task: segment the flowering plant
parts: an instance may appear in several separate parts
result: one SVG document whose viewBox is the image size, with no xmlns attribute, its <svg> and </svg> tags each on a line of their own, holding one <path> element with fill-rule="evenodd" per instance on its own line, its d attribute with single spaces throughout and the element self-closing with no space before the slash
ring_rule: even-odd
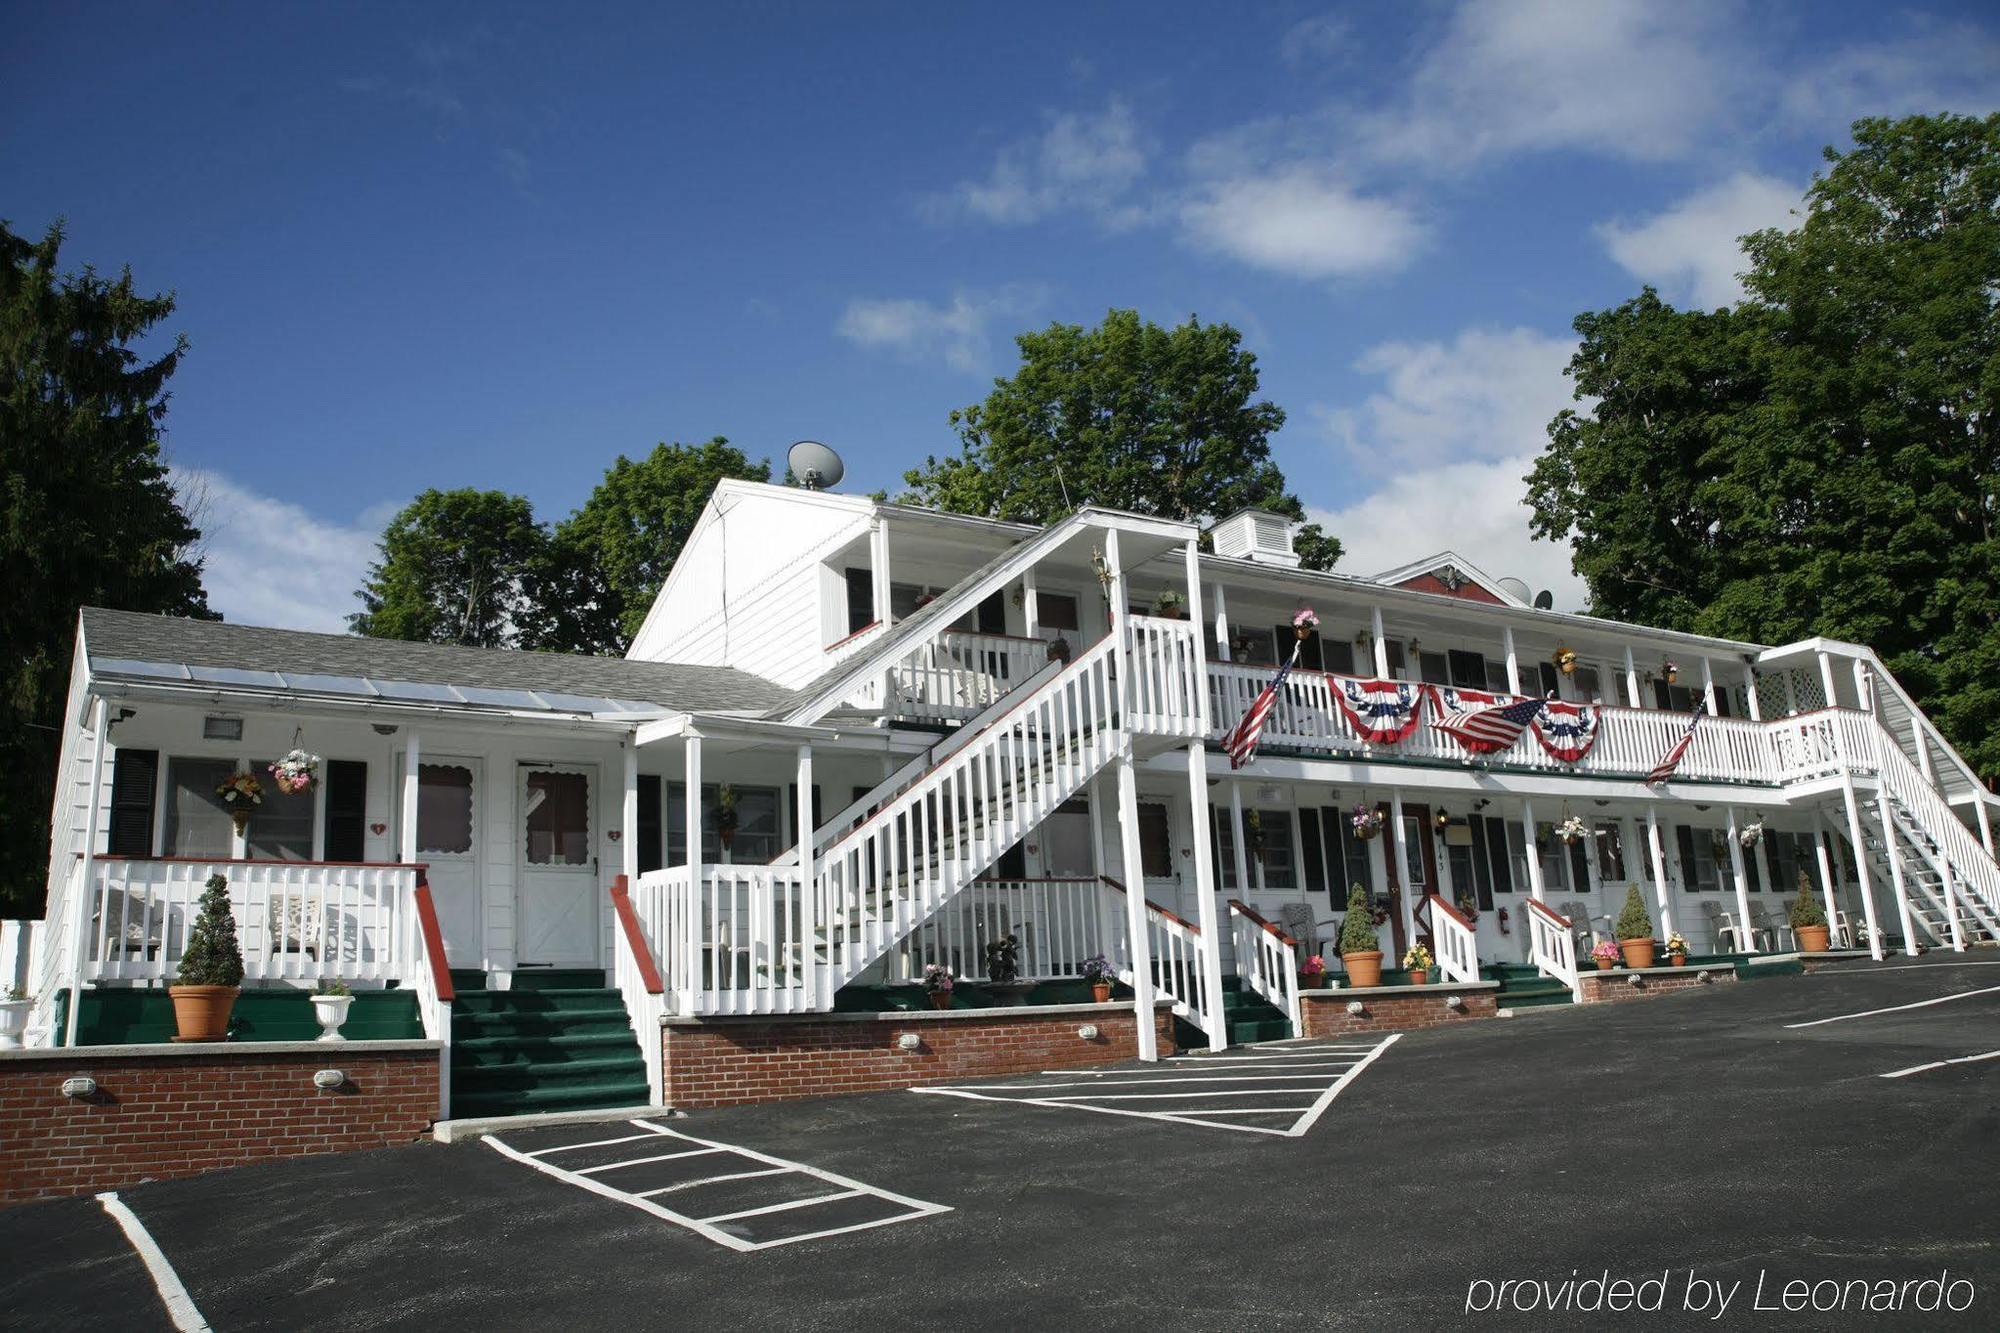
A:
<svg viewBox="0 0 2000 1333">
<path fill-rule="evenodd" d="M 1581 816 L 1571 815 L 1563 820 L 1557 827 L 1557 834 L 1566 845 L 1590 836 L 1590 831 L 1586 822 Z"/>
<path fill-rule="evenodd" d="M 1471 922 L 1477 922 L 1479 910 L 1475 899 L 1469 896 L 1460 896 L 1456 901 L 1455 905 L 1460 914 Z"/>
<path fill-rule="evenodd" d="M 1309 607 L 1301 607 L 1295 614 L 1292 621 L 1294 629 L 1302 634 L 1310 634 L 1319 628 L 1320 622 L 1315 612 Z"/>
<path fill-rule="evenodd" d="M 1591 952 L 1591 956 L 1600 963 L 1615 963 L 1620 958 L 1620 952 L 1617 946 L 1609 940 L 1598 941 Z"/>
<path fill-rule="evenodd" d="M 1761 841 L 1764 834 L 1764 825 L 1762 820 L 1745 825 L 1739 832 L 1739 840 L 1742 846 L 1746 848 L 1753 847 Z"/>
<path fill-rule="evenodd" d="M 242 809 L 262 803 L 262 785 L 256 777 L 249 773 L 238 773 L 232 775 L 216 787 L 215 794 L 226 805 L 234 809 Z"/>
<path fill-rule="evenodd" d="M 1412 945 L 1405 953 L 1402 960 L 1403 966 L 1407 971 L 1427 971 L 1433 964 L 1432 955 L 1422 943 Z"/>
<path fill-rule="evenodd" d="M 1351 824 L 1354 832 L 1363 839 L 1371 838 L 1381 827 L 1382 817 L 1379 812 L 1363 804 L 1357 804 L 1351 816 Z"/>
<path fill-rule="evenodd" d="M 317 778 L 321 757 L 295 747 L 268 768 L 278 788 L 283 794 L 294 795 L 306 793 Z"/>
<path fill-rule="evenodd" d="M 1575 651 L 1565 646 L 1559 646 L 1553 656 L 1553 662 L 1565 675 L 1573 672 L 1577 663 L 1578 657 Z"/>
<path fill-rule="evenodd" d="M 1664 951 L 1668 956 L 1685 958 L 1689 952 L 1688 942 L 1679 932 L 1671 932 L 1665 941 Z"/>
<path fill-rule="evenodd" d="M 1300 969 L 1302 975 L 1309 977 L 1318 977 L 1326 971 L 1326 965 L 1323 956 L 1316 954 L 1305 960 Z"/>
<path fill-rule="evenodd" d="M 926 964 L 923 975 L 923 987 L 929 994 L 950 994 L 955 986 L 954 977 L 949 969 L 939 964 Z"/>
<path fill-rule="evenodd" d="M 1083 979 L 1092 984 L 1109 984 L 1115 979 L 1115 970 L 1104 955 L 1099 953 L 1084 960 L 1080 969 Z"/>
</svg>

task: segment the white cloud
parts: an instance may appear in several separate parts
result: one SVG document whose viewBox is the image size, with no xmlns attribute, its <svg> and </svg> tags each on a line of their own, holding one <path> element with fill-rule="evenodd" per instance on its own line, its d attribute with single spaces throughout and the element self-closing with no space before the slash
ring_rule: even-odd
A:
<svg viewBox="0 0 2000 1333">
<path fill-rule="evenodd" d="M 1289 29 L 1280 41 L 1280 55 L 1287 65 L 1303 68 L 1314 68 L 1343 63 L 1351 56 L 1351 26 L 1347 20 L 1334 12 L 1302 19 Z"/>
<path fill-rule="evenodd" d="M 2000 106 L 2000 38 L 1970 25 L 1936 26 L 1917 18 L 1918 30 L 1906 37 L 1844 48 L 1820 59 L 1802 62 L 1782 88 L 1782 109 L 1793 122 L 1832 135 L 1862 115 L 1899 118 L 1910 114 L 1952 111 L 1985 115 Z"/>
<path fill-rule="evenodd" d="M 1110 226 L 1128 226 L 1142 219 L 1142 210 L 1129 201 L 1129 193 L 1144 173 L 1149 155 L 1129 106 L 1114 97 L 1098 114 L 1069 112 L 1051 115 L 1041 136 L 1003 148 L 985 179 L 960 183 L 945 201 L 930 201 L 932 209 L 965 213 L 997 224 L 1032 223 L 1060 211 L 1084 211 Z"/>
<path fill-rule="evenodd" d="M 263 495 L 218 473 L 175 467 L 171 478 L 202 530 L 203 580 L 211 606 L 229 621 L 307 630 L 344 632 L 348 615 L 361 609 L 355 594 L 377 554 L 376 543 L 395 506 L 375 506 L 348 524 L 321 519 L 295 503 Z"/>
<path fill-rule="evenodd" d="M 1748 55 L 1730 23 L 1730 8 L 1703 0 L 1660 5 L 1649 0 L 1513 0 L 1462 5 L 1450 18 L 1441 37 L 1421 58 L 1399 105 L 1366 118 L 1363 137 L 1375 155 L 1443 170 L 1513 151 L 1584 149 L 1618 157 L 1651 162 L 1686 156 L 1719 124 L 1733 96 L 1750 84 Z"/>
<path fill-rule="evenodd" d="M 1405 266 L 1419 249 L 1427 230 L 1408 209 L 1388 200 L 1359 194 L 1324 172 L 1302 165 L 1291 165 L 1266 174 L 1218 180 L 1183 203 L 1179 215 L 1188 241 L 1259 268 L 1311 279 L 1394 271 Z"/>
<path fill-rule="evenodd" d="M 1318 409 L 1344 459 L 1336 471 L 1343 476 L 1381 479 L 1372 492 L 1335 508 L 1309 505 L 1311 517 L 1343 540 L 1342 569 L 1369 575 L 1450 547 L 1495 577 L 1512 575 L 1555 592 L 1557 605 L 1567 610 L 1584 604 L 1584 585 L 1569 572 L 1568 546 L 1531 539 L 1524 479 L 1543 443 L 1548 420 L 1572 402 L 1564 369 L 1575 341 L 1517 328 L 1506 330 L 1466 330 L 1451 342 L 1389 343 L 1368 350 L 1355 368 L 1383 378 L 1385 387 L 1353 408 Z"/>
<path fill-rule="evenodd" d="M 1600 223 L 1594 230 L 1617 262 L 1639 280 L 1653 284 L 1674 301 L 1692 300 L 1698 306 L 1711 309 L 1732 304 L 1744 294 L 1737 274 L 1748 266 L 1737 239 L 1747 233 L 1769 227 L 1793 227 L 1797 221 L 1789 213 L 1802 202 L 1803 188 L 1772 177 L 1741 173 L 1696 192 L 1657 215 L 1636 224 Z"/>
<path fill-rule="evenodd" d="M 1040 297 L 1033 288 L 1013 287 L 993 292 L 959 292 L 947 303 L 937 304 L 913 298 L 851 299 L 835 326 L 835 333 L 863 347 L 892 350 L 914 361 L 939 361 L 956 371 L 975 372 L 985 364 L 989 349 L 988 326 L 996 318 L 1021 314 L 1039 302 Z"/>
</svg>

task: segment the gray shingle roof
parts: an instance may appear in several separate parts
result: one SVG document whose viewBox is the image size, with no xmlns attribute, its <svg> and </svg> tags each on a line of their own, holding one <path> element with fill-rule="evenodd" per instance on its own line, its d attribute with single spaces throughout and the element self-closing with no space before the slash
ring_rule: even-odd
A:
<svg viewBox="0 0 2000 1333">
<path fill-rule="evenodd" d="M 451 646 L 249 626 L 88 607 L 81 612 L 86 649 L 93 664 L 120 661 L 387 680 L 499 690 L 532 690 L 633 701 L 684 711 L 771 711 L 791 702 L 794 692 L 736 668 L 636 661 L 628 659 Z"/>
</svg>

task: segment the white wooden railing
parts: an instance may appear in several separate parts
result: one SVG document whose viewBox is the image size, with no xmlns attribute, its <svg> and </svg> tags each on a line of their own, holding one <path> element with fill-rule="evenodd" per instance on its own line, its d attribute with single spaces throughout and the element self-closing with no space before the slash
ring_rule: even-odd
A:
<svg viewBox="0 0 2000 1333">
<path fill-rule="evenodd" d="M 1171 999 L 1173 1011 L 1208 1034 L 1213 1032 L 1212 1024 L 1222 1022 L 1222 996 L 1208 994 L 1203 966 L 1204 942 L 1199 926 L 1146 899 L 1143 913 L 1151 978 L 1155 992 Z M 1128 935 L 1121 932 L 1109 957 L 1120 978 L 1129 985 L 1135 979 L 1134 956 Z M 1101 882 L 1121 896 L 1117 911 L 1123 916 L 1125 886 L 1105 876 Z"/>
<path fill-rule="evenodd" d="M 1929 840 L 1949 873 L 1939 887 L 1948 920 L 1956 920 L 1956 912 L 1967 912 L 1992 934 L 2000 935 L 2000 871 L 1977 837 L 1966 828 L 1949 805 L 1890 736 L 1877 732 L 1869 756 L 1895 807 Z"/>
<path fill-rule="evenodd" d="M 663 1087 L 662 1044 L 658 1038 L 660 1023 L 667 1011 L 665 984 L 658 967 L 652 942 L 647 938 L 631 898 L 636 887 L 622 873 L 616 877 L 609 891 L 614 913 L 614 934 L 612 978 L 640 1040 L 641 1051 L 646 1067 L 648 1089 L 656 1094 Z"/>
<path fill-rule="evenodd" d="M 898 719 L 939 722 L 960 722 L 975 716 L 1034 676 L 1050 660 L 1047 640 L 948 630 L 919 644 L 911 653 L 888 669 L 891 714 Z"/>
<path fill-rule="evenodd" d="M 415 995 L 426 1036 L 441 1043 L 439 1058 L 439 1119 L 450 1117 L 453 1031 L 452 1014 L 455 995 L 441 929 L 427 879 L 427 866 L 413 865 L 414 874 L 408 909 L 402 916 L 407 936 L 404 953 L 410 964 L 405 979 Z"/>
<path fill-rule="evenodd" d="M 985 948 L 1011 934 L 1017 942 L 1020 980 L 1043 980 L 1079 977 L 1084 960 L 1107 951 L 1103 893 L 1093 878 L 979 878 L 968 884 L 951 904 L 913 932 L 888 957 L 887 979 L 894 981 L 919 981 L 928 965 L 942 965 L 958 978 L 985 978 Z"/>
<path fill-rule="evenodd" d="M 1246 987 L 1285 1014 L 1295 1037 L 1304 1036 L 1299 995 L 1299 950 L 1295 939 L 1240 901 L 1230 900 L 1229 908 L 1236 973 Z"/>
<path fill-rule="evenodd" d="M 1132 651 L 1129 657 L 1133 677 L 1128 698 L 1133 730 L 1155 735 L 1198 737 L 1208 732 L 1208 701 L 1204 686 L 1200 628 L 1187 621 L 1135 614 L 1129 618 Z"/>
<path fill-rule="evenodd" d="M 86 980 L 162 980 L 175 976 L 199 910 L 199 900 L 209 877 L 220 874 L 227 883 L 247 980 L 336 980 L 374 982 L 408 979 L 422 955 L 413 953 L 412 900 L 420 866 L 391 863 L 336 863 L 180 858 L 138 859 L 99 857 L 91 862 L 91 876 L 77 902 L 86 915 L 81 976 Z"/>
<path fill-rule="evenodd" d="M 1526 902 L 1530 934 L 1531 960 L 1544 974 L 1560 980 L 1571 991 L 1573 1003 L 1581 1001 L 1574 937 L 1570 921 L 1531 897 Z"/>
<path fill-rule="evenodd" d="M 1437 894 L 1427 895 L 1424 905 L 1428 912 L 1436 962 L 1446 982 L 1467 984 L 1479 980 L 1479 965 L 1474 927 L 1459 911 Z"/>
</svg>

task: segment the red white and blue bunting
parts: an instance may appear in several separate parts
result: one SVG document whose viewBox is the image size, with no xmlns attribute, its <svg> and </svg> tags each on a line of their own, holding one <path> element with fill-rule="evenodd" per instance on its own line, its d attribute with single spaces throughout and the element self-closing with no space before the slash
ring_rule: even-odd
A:
<svg viewBox="0 0 2000 1333">
<path fill-rule="evenodd" d="M 1418 683 L 1329 676 L 1333 697 L 1361 739 L 1372 744 L 1389 745 L 1399 742 L 1416 728 L 1426 688 Z"/>
<path fill-rule="evenodd" d="M 1534 723 L 1535 734 L 1548 754 L 1559 761 L 1573 765 L 1583 759 L 1594 745 L 1601 715 L 1597 706 L 1548 700 L 1544 704 Z"/>
</svg>

